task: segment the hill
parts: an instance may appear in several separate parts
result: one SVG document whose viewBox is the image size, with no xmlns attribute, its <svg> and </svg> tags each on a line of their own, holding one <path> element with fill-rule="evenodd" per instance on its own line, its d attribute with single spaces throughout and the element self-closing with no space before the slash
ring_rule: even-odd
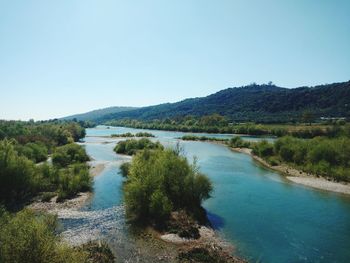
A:
<svg viewBox="0 0 350 263">
<path fill-rule="evenodd" d="M 130 119 L 150 121 L 150 120 L 182 117 L 188 115 L 199 117 L 216 113 L 224 116 L 231 121 L 238 122 L 254 121 L 255 122 L 281 122 L 298 121 L 305 110 L 311 112 L 315 118 L 326 117 L 343 117 L 350 118 L 350 81 L 346 82 L 329 84 L 312 87 L 302 87 L 291 89 L 280 87 L 270 84 L 259 85 L 255 84 L 242 87 L 230 88 L 225 89 L 205 97 L 186 99 L 182 101 L 174 103 L 168 103 L 145 107 L 138 108 L 126 107 L 113 107 L 97 110 L 82 114 L 74 115 L 64 118 L 65 119 L 91 120 L 100 123 L 112 120 Z"/>
<path fill-rule="evenodd" d="M 303 112 L 308 111 L 312 113 L 315 117 L 350 117 L 350 81 L 346 82 L 336 83 L 311 87 L 302 87 L 291 89 L 284 88 L 273 85 L 258 85 L 254 84 L 247 86 L 222 90 L 206 97 L 188 99 L 175 103 L 169 103 L 152 106 L 144 107 L 132 110 L 108 114 L 101 116 L 97 119 L 100 123 L 110 120 L 130 119 L 143 120 L 149 120 L 171 118 L 189 115 L 200 116 L 217 113 L 227 117 L 231 121 L 279 122 L 285 122 L 295 120 L 299 120 Z"/>
<path fill-rule="evenodd" d="M 80 121 L 89 121 L 87 120 L 93 121 L 107 115 L 119 113 L 120 112 L 134 110 L 138 108 L 132 107 L 109 107 L 107 108 L 106 108 L 95 110 L 80 114 L 77 114 L 69 116 L 62 118 L 64 120 L 69 120 L 76 119 Z"/>
</svg>

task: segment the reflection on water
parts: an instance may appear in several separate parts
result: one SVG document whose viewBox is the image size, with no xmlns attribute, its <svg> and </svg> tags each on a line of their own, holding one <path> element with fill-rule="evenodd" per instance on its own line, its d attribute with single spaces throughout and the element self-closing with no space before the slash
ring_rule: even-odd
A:
<svg viewBox="0 0 350 263">
<path fill-rule="evenodd" d="M 269 262 L 347 262 L 350 257 L 350 201 L 349 197 L 307 188 L 287 181 L 279 175 L 256 164 L 249 156 L 231 151 L 226 147 L 212 143 L 187 141 L 181 142 L 185 155 L 191 160 L 195 155 L 198 159 L 201 171 L 207 174 L 212 181 L 215 189 L 213 197 L 204 203 L 213 226 L 224 236 L 236 246 L 238 253 L 252 261 Z M 58 216 L 62 219 L 65 230 L 63 234 L 66 238 L 78 242 L 83 242 L 88 239 L 103 237 L 111 243 L 113 248 L 119 255 L 124 253 L 124 258 L 130 258 L 135 257 L 137 249 L 124 218 L 122 187 L 123 179 L 119 174 L 119 165 L 131 158 L 114 154 L 113 149 L 117 141 L 123 139 L 96 137 L 86 137 L 84 144 L 89 155 L 96 161 L 104 161 L 108 163 L 103 173 L 94 178 L 94 193 L 90 201 L 81 211 L 62 213 Z M 167 146 L 175 145 L 184 133 L 151 130 L 158 137 L 154 140 L 159 140 Z M 107 136 L 114 133 L 136 132 L 140 130 L 127 128 L 110 128 L 100 127 L 96 129 L 87 129 L 87 136 Z M 212 137 L 227 138 L 232 135 L 209 135 Z M 261 138 L 249 137 L 250 140 L 260 140 Z"/>
</svg>

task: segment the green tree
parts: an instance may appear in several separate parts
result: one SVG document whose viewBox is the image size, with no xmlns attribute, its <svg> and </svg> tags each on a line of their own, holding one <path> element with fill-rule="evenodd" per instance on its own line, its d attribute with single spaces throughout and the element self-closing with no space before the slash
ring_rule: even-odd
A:
<svg viewBox="0 0 350 263">
<path fill-rule="evenodd" d="M 310 127 L 314 119 L 315 118 L 313 113 L 312 112 L 307 110 L 308 111 L 304 111 L 302 115 L 302 121 L 305 123 L 309 123 Z"/>
<path fill-rule="evenodd" d="M 29 210 L 24 210 L 13 216 L 6 213 L 3 213 L 0 219 L 0 263 L 19 263 L 23 262 L 30 263 L 75 263 L 88 262 L 87 254 L 81 251 L 73 249 L 62 243 L 61 243 L 59 238 L 55 233 L 57 224 L 57 220 L 54 216 L 43 214 L 36 215 L 35 213 Z"/>
</svg>

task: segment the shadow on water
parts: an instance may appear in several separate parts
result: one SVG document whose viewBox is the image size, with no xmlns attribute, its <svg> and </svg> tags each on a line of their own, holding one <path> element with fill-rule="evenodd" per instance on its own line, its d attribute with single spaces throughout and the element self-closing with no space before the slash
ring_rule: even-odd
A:
<svg viewBox="0 0 350 263">
<path fill-rule="evenodd" d="M 218 230 L 224 227 L 225 223 L 223 218 L 216 214 L 210 212 L 206 210 L 208 219 L 210 222 L 212 226 L 215 230 Z"/>
</svg>

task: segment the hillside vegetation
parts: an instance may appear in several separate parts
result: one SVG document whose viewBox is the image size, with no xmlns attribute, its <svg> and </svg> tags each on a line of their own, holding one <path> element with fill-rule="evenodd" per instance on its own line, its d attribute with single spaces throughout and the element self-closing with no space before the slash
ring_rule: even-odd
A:
<svg viewBox="0 0 350 263">
<path fill-rule="evenodd" d="M 73 120 L 75 119 L 79 121 L 93 121 L 101 117 L 101 116 L 118 113 L 119 112 L 128 111 L 136 109 L 135 107 L 109 107 L 107 108 L 95 110 L 80 114 L 77 114 L 69 116 L 62 118 L 64 120 Z"/>
<path fill-rule="evenodd" d="M 110 113 L 105 114 L 101 112 L 89 118 L 100 123 L 112 120 L 130 119 L 141 120 L 163 120 L 167 118 L 183 117 L 188 115 L 199 117 L 216 113 L 226 117 L 229 121 L 238 122 L 245 122 L 249 121 L 269 123 L 282 123 L 294 121 L 299 121 L 304 111 L 309 111 L 315 118 L 326 117 L 350 117 L 350 81 L 346 82 L 336 83 L 311 87 L 304 87 L 289 89 L 276 86 L 272 84 L 259 85 L 255 84 L 237 88 L 229 88 L 205 97 L 188 99 L 174 103 L 169 103 Z"/>
</svg>

